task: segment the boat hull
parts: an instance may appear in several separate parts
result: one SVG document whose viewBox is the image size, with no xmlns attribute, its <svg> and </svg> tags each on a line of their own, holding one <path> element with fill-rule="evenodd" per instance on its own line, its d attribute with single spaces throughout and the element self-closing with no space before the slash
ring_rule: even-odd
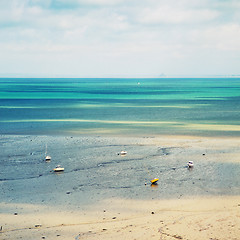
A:
<svg viewBox="0 0 240 240">
<path fill-rule="evenodd" d="M 63 172 L 65 170 L 63 169 L 53 169 L 54 172 Z"/>
<path fill-rule="evenodd" d="M 57 167 L 52 170 L 55 172 L 63 172 L 64 170 L 65 169 L 61 167 Z"/>
<path fill-rule="evenodd" d="M 151 184 L 157 184 L 157 183 L 159 179 L 157 178 L 155 178 L 151 180 Z"/>
<path fill-rule="evenodd" d="M 189 161 L 188 164 L 188 168 L 193 168 L 194 164 L 192 161 Z"/>
<path fill-rule="evenodd" d="M 45 161 L 51 161 L 51 157 L 50 156 L 46 156 L 45 159 Z"/>
</svg>

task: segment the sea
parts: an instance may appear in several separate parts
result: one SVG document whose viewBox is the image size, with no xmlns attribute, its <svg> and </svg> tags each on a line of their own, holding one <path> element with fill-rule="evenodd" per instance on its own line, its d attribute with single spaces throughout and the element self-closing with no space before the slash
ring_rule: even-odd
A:
<svg viewBox="0 0 240 240">
<path fill-rule="evenodd" d="M 112 78 L 16 78 L 0 78 L 0 134 L 66 135 L 131 135 L 136 136 L 169 135 L 234 136 L 240 136 L 240 78 Z"/>
<path fill-rule="evenodd" d="M 71 209 L 86 208 L 90 205 L 96 205 L 105 199 L 160 199 L 199 196 L 240 195 L 240 164 L 223 159 L 227 156 L 235 156 L 240 153 L 239 147 L 233 142 L 219 148 L 208 146 L 198 145 L 197 140 L 191 136 L 201 136 L 213 139 L 237 139 L 240 135 L 240 78 L 158 78 L 112 79 L 40 78 L 36 79 L 26 78 L 0 78 L 0 203 L 21 204 L 32 204 Z M 168 141 L 168 137 L 179 139 L 179 135 L 191 137 L 180 145 L 172 140 L 173 146 L 161 144 Z M 58 164 L 65 168 L 63 173 L 56 174 L 51 170 Z M 186 167 L 189 160 L 194 161 L 194 167 L 191 171 Z M 151 186 L 150 179 L 159 178 L 158 185 Z M 53 158 L 49 163 L 45 161 L 46 153 Z M 126 156 L 118 155 L 121 150 L 128 151 Z M 167 140 L 158 142 L 157 136 Z"/>
</svg>

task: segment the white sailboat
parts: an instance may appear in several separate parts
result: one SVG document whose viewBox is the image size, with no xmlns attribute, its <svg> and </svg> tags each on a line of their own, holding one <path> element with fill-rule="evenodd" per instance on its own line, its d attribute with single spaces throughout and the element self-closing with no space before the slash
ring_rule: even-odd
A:
<svg viewBox="0 0 240 240">
<path fill-rule="evenodd" d="M 47 143 L 46 146 L 45 157 L 45 161 L 51 161 L 51 156 L 47 155 Z"/>
</svg>

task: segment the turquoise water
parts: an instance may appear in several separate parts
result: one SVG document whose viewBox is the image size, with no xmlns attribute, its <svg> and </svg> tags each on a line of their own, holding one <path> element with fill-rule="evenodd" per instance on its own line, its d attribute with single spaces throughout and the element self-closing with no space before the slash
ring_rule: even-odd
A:
<svg viewBox="0 0 240 240">
<path fill-rule="evenodd" d="M 69 79 L 65 78 L 51 79 L 44 78 L 38 79 L 1 78 L 0 83 L 0 134 L 47 134 L 110 135 L 198 135 L 209 136 L 220 135 L 240 136 L 240 78 L 190 78 L 132 79 Z"/>
<path fill-rule="evenodd" d="M 232 78 L 220 79 L 0 79 L 0 134 L 7 134 L 0 137 L 0 165 L 0 198 L 0 202 L 38 204 L 59 206 L 61 209 L 65 207 L 79 208 L 89 204 L 95 204 L 104 199 L 113 198 L 147 199 L 176 198 L 197 195 L 239 195 L 240 189 L 240 182 L 239 177 L 240 171 L 239 164 L 217 161 L 216 156 L 231 153 L 235 155 L 240 153 L 235 143 L 231 146 L 227 144 L 215 149 L 211 146 L 194 144 L 190 147 L 186 147 L 190 143 L 188 139 L 183 145 L 173 142 L 174 146 L 166 147 L 158 145 L 153 136 L 160 135 L 190 135 L 213 136 L 240 136 L 240 79 Z M 65 168 L 64 174 L 53 174 L 52 169 L 59 164 Z M 154 188 L 150 186 L 150 180 L 154 177 L 159 177 L 159 185 Z M 193 160 L 195 166 L 191 172 L 185 165 L 189 160 Z M 47 144 L 48 153 L 52 158 L 51 162 L 46 163 L 44 159 Z M 117 153 L 122 150 L 126 150 L 128 154 L 122 158 Z M 120 135 L 129 136 L 136 135 L 136 138 L 130 137 L 118 137 Z M 117 137 L 97 137 L 102 135 L 109 135 Z"/>
</svg>

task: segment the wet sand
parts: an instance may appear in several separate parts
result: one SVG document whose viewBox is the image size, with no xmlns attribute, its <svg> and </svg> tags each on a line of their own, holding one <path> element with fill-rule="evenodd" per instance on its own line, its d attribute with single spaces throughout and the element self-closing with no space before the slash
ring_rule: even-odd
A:
<svg viewBox="0 0 240 240">
<path fill-rule="evenodd" d="M 55 153 L 59 152 L 63 145 L 66 150 L 77 153 L 84 148 L 91 158 L 102 153 L 106 162 L 95 162 L 96 166 L 79 169 L 77 165 L 71 170 L 58 176 L 51 174 L 47 171 L 38 173 L 42 176 L 35 177 L 32 172 L 28 173 L 29 178 L 22 179 L 6 174 L 2 168 L 0 174 L 4 176 L 0 182 L 1 193 L 0 202 L 0 225 L 2 229 L 0 233 L 0 239 L 94 239 L 184 239 L 195 240 L 210 239 L 214 240 L 239 239 L 240 231 L 240 194 L 238 169 L 232 177 L 231 172 L 225 176 L 223 170 L 233 165 L 236 170 L 240 163 L 240 138 L 227 138 L 179 137 L 169 136 L 142 138 L 117 138 L 87 137 L 81 138 L 59 137 L 23 136 L 1 136 L 2 164 L 18 159 L 21 166 L 25 164 L 24 159 L 35 159 L 31 166 L 44 167 L 51 169 L 51 165 L 43 165 L 42 161 L 36 160 L 45 155 L 41 153 L 43 143 L 55 143 Z M 106 189 L 109 180 L 103 185 L 94 186 L 85 184 L 86 190 L 83 185 L 76 190 L 73 179 L 77 175 L 76 181 L 82 181 L 80 177 L 84 171 L 98 172 L 98 175 L 105 174 L 112 169 L 116 170 L 126 160 L 126 166 L 133 167 L 138 161 L 146 159 L 153 164 L 167 163 L 185 165 L 187 160 L 194 159 L 195 165 L 193 172 L 189 173 L 183 166 L 178 171 L 174 170 L 161 171 L 159 185 L 153 189 L 149 184 L 145 185 L 145 178 L 138 178 L 140 182 L 138 186 L 119 187 L 113 183 L 114 189 Z M 202 187 L 209 179 L 199 179 L 198 167 L 202 169 L 210 164 L 214 166 L 217 162 L 219 169 L 213 173 L 230 180 L 223 188 L 213 182 L 214 191 Z M 178 188 L 171 176 L 175 173 L 184 177 Z M 116 150 L 123 150 L 123 146 L 128 150 L 126 158 L 119 158 Z M 51 181 L 60 182 L 61 188 L 54 184 L 54 188 L 40 188 L 43 181 L 46 185 L 52 185 Z M 172 187 L 175 192 L 180 189 L 176 195 L 163 189 L 170 180 L 174 183 L 166 186 Z M 114 155 L 113 162 L 109 161 L 107 151 Z M 130 175 L 124 175 L 122 180 L 117 184 L 125 184 L 124 179 Z M 113 175 L 112 181 L 117 181 L 119 176 Z M 184 191 L 185 186 L 189 186 L 190 192 Z M 236 185 L 232 185 L 232 179 L 236 180 Z M 108 170 L 101 173 L 103 166 Z M 132 170 L 138 172 L 141 166 Z M 140 159 L 139 155 L 144 155 L 145 159 Z M 138 192 L 129 197 L 130 192 Z M 208 181 L 217 181 L 214 177 Z M 68 168 L 77 161 L 72 161 Z M 66 157 L 63 162 L 67 166 Z M 100 179 L 105 180 L 107 174 Z M 138 176 L 145 173 L 141 171 Z M 94 152 L 95 146 L 99 146 Z M 25 156 L 22 152 L 28 152 Z M 193 180 L 194 174 L 198 174 Z M 132 151 L 133 157 L 129 156 Z M 86 163 L 82 160 L 81 165 Z M 191 184 L 187 185 L 190 179 Z M 97 191 L 96 196 L 92 196 Z M 28 192 L 25 188 L 29 188 Z"/>
</svg>

